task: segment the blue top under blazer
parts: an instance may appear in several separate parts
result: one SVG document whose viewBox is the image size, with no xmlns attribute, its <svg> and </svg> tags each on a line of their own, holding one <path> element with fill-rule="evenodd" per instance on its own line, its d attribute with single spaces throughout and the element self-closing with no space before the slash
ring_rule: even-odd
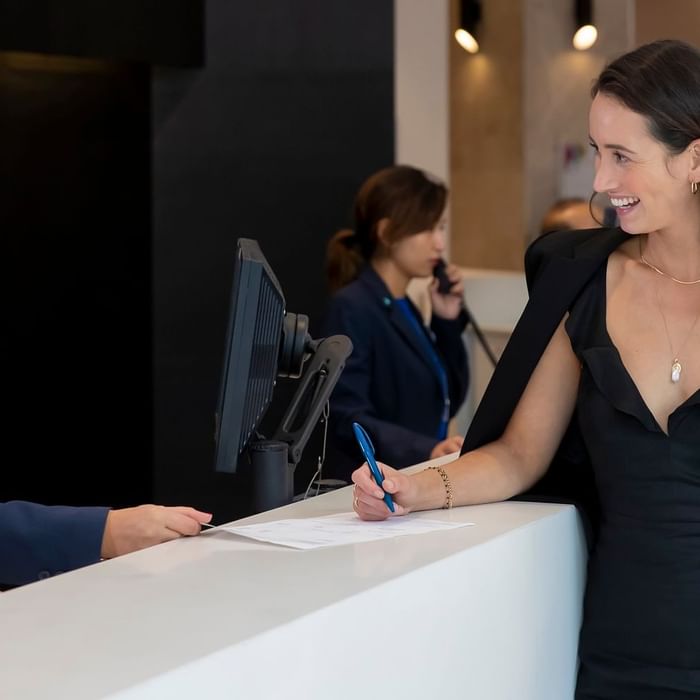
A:
<svg viewBox="0 0 700 700">
<path fill-rule="evenodd" d="M 363 458 L 353 435 L 352 422 L 359 422 L 371 436 L 378 460 L 399 468 L 427 460 L 436 443 L 444 404 L 439 375 L 413 325 L 401 310 L 384 283 L 370 265 L 366 265 L 359 277 L 336 293 L 331 300 L 323 325 L 322 335 L 344 334 L 351 339 L 354 349 L 330 399 L 329 454 L 324 471 L 325 476 L 349 480 L 351 472 L 362 463 Z M 469 377 L 467 358 L 462 336 L 468 317 L 464 312 L 455 320 L 445 320 L 433 315 L 429 329 L 424 327 L 419 311 L 410 303 L 411 309 L 435 347 L 447 373 L 451 418 L 465 399 Z"/>
</svg>

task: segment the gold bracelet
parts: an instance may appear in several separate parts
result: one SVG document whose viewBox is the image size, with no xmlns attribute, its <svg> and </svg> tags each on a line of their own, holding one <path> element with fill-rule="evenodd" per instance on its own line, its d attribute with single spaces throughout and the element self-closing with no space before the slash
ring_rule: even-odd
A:
<svg viewBox="0 0 700 700">
<path fill-rule="evenodd" d="M 440 466 L 431 466 L 427 468 L 429 469 L 436 470 L 440 476 L 442 480 L 445 489 L 446 495 L 446 499 L 442 509 L 448 509 L 452 508 L 453 504 L 453 492 L 451 483 L 447 474 L 445 470 Z"/>
</svg>

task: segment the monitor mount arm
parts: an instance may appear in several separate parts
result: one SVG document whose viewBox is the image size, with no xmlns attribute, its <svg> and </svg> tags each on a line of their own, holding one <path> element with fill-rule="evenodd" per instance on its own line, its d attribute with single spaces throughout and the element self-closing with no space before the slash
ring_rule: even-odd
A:
<svg viewBox="0 0 700 700">
<path fill-rule="evenodd" d="M 253 473 L 253 498 L 256 511 L 268 510 L 291 502 L 293 497 L 293 479 L 295 468 L 301 459 L 302 453 L 323 411 L 352 351 L 352 344 L 348 336 L 336 335 L 317 340 L 312 339 L 308 333 L 308 320 L 306 316 L 287 313 L 285 316 L 278 376 L 302 379 L 293 398 L 272 439 L 250 443 L 250 454 Z"/>
</svg>

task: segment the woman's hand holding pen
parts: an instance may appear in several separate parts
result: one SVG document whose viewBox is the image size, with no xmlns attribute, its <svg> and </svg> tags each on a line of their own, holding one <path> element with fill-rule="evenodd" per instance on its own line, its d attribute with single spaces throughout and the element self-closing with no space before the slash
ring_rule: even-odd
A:
<svg viewBox="0 0 700 700">
<path fill-rule="evenodd" d="M 445 274 L 452 284 L 447 294 L 441 294 L 438 290 L 439 283 L 437 278 L 433 279 L 429 287 L 433 313 L 442 318 L 448 320 L 453 320 L 457 318 L 463 307 L 463 300 L 464 286 L 462 273 L 456 265 L 452 264 L 448 264 L 445 269 Z"/>
<path fill-rule="evenodd" d="M 413 488 L 412 480 L 408 476 L 382 463 L 378 464 L 384 476 L 384 480 L 380 488 L 373 480 L 369 466 L 365 463 L 352 473 L 353 489 L 353 508 L 359 517 L 364 520 L 383 520 L 392 515 L 405 515 L 411 511 L 408 506 Z M 395 512 L 392 514 L 384 501 L 385 492 L 392 496 Z"/>
</svg>

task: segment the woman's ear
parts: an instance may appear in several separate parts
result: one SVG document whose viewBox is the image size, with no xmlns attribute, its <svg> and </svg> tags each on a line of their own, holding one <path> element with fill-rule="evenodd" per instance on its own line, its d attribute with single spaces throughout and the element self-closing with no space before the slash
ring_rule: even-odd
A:
<svg viewBox="0 0 700 700">
<path fill-rule="evenodd" d="M 693 140 L 688 148 L 690 158 L 689 181 L 698 183 L 700 180 L 700 139 Z"/>
<path fill-rule="evenodd" d="M 388 250 L 392 244 L 388 239 L 389 217 L 382 217 L 377 223 L 376 227 L 378 248 L 384 251 Z"/>
</svg>

